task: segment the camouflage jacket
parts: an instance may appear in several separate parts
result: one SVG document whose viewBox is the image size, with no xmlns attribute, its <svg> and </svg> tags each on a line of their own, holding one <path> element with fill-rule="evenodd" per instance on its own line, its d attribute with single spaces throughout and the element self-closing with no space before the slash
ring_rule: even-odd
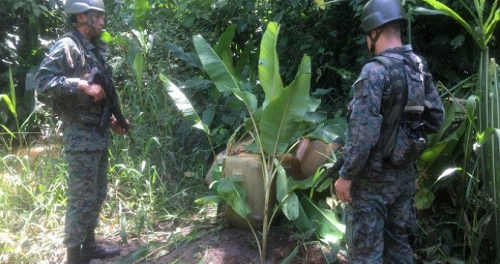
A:
<svg viewBox="0 0 500 264">
<path fill-rule="evenodd" d="M 345 161 L 339 173 L 341 177 L 347 180 L 354 180 L 359 177 L 375 177 L 379 176 L 384 164 L 382 154 L 378 145 L 383 117 L 381 113 L 381 108 L 390 91 L 390 75 L 386 68 L 378 62 L 372 61 L 364 65 L 360 75 L 353 86 L 354 94 L 353 98 L 349 104 L 349 117 L 344 154 Z M 426 123 L 425 130 L 426 134 L 436 132 L 440 128 L 444 117 L 444 111 L 442 103 L 426 63 L 424 59 L 414 54 L 410 45 L 405 46 L 385 51 L 393 51 L 402 52 L 409 57 L 419 68 L 422 74 L 416 72 L 409 67 L 405 70 L 411 75 L 416 75 L 423 79 L 424 87 L 408 87 L 408 105 L 412 105 L 423 96 L 425 108 L 422 117 Z"/>
<path fill-rule="evenodd" d="M 78 88 L 78 82 L 82 79 L 87 79 L 92 67 L 96 66 L 102 69 L 107 65 L 104 59 L 105 51 L 104 46 L 97 46 L 97 42 L 91 42 L 82 37 L 76 37 L 79 32 L 75 31 L 65 35 L 56 41 L 50 50 L 48 55 L 42 62 L 35 76 L 35 88 L 39 96 L 46 97 L 55 102 L 58 113 L 63 123 L 63 130 L 66 150 L 82 151 L 87 150 L 103 150 L 109 145 L 109 128 L 107 127 L 100 129 L 96 127 L 99 120 L 103 101 L 93 102 L 92 98 Z"/>
</svg>

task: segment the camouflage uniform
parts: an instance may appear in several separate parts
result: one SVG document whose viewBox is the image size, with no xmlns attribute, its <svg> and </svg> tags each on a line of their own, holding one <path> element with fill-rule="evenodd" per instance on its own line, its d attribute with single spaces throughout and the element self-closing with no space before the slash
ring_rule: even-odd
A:
<svg viewBox="0 0 500 264">
<path fill-rule="evenodd" d="M 413 254 L 407 238 L 415 224 L 415 213 L 413 205 L 413 197 L 416 187 L 416 171 L 413 163 L 396 167 L 384 159 L 380 150 L 379 138 L 383 117 L 380 110 L 389 94 L 390 76 L 386 68 L 378 62 L 370 62 L 365 64 L 359 77 L 353 86 L 355 92 L 352 100 L 349 105 L 349 118 L 344 155 L 345 162 L 339 173 L 343 179 L 352 180 L 350 195 L 352 199 L 347 210 L 347 224 L 346 237 L 349 263 L 413 263 Z M 402 52 L 410 57 L 418 66 L 424 74 L 420 75 L 406 65 L 406 70 L 413 74 L 423 76 L 424 87 L 408 87 L 408 105 L 425 96 L 425 108 L 422 118 L 426 121 L 425 133 L 436 132 L 442 124 L 444 112 L 442 103 L 426 64 L 423 59 L 414 54 L 410 45 L 401 47 L 385 51 Z"/>
<path fill-rule="evenodd" d="M 65 235 L 64 244 L 68 247 L 73 247 L 82 243 L 86 237 L 88 229 L 93 229 L 97 226 L 99 214 L 107 192 L 108 150 L 110 139 L 109 123 L 99 127 L 101 111 L 103 100 L 95 102 L 78 87 L 79 80 L 88 78 L 91 68 L 96 66 L 103 70 L 106 65 L 105 58 L 105 47 L 99 42 L 90 42 L 81 36 L 78 31 L 74 31 L 56 41 L 49 54 L 43 61 L 35 77 L 37 93 L 48 98 L 55 102 L 58 114 L 63 122 L 63 138 L 65 146 L 66 161 L 68 165 L 68 195 L 65 224 Z"/>
</svg>

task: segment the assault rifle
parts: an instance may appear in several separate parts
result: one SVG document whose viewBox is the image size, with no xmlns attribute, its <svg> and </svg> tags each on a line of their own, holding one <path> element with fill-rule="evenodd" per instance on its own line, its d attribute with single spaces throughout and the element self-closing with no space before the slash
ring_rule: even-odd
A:
<svg viewBox="0 0 500 264">
<path fill-rule="evenodd" d="M 341 168 L 344 163 L 344 159 L 341 153 L 340 155 L 335 162 L 332 167 L 328 167 L 324 166 L 324 169 L 328 171 L 327 172 L 326 176 L 317 183 L 315 189 L 318 189 L 327 179 L 332 178 L 330 179 L 335 179 L 335 176 Z M 339 136 L 332 141 L 332 150 L 336 151 L 343 147 L 344 146 L 344 142 Z"/>
<path fill-rule="evenodd" d="M 130 129 L 130 125 L 127 121 L 122 112 L 118 100 L 118 96 L 116 90 L 112 81 L 111 76 L 105 76 L 101 73 L 99 71 L 98 67 L 92 67 L 88 81 L 89 84 L 95 83 L 100 85 L 104 89 L 105 93 L 105 102 L 104 106 L 102 110 L 101 118 L 99 124 L 102 127 L 108 124 L 112 114 L 116 118 L 119 127 L 123 128 L 127 133 L 131 141 L 133 142 L 129 129 Z"/>
</svg>

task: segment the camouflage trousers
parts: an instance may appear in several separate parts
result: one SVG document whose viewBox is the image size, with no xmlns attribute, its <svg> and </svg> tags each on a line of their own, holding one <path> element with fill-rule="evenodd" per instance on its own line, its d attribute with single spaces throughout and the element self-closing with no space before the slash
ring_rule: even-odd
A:
<svg viewBox="0 0 500 264">
<path fill-rule="evenodd" d="M 415 229 L 415 210 L 413 204 L 413 197 L 416 189 L 415 172 L 412 164 L 410 168 L 385 170 L 380 177 L 362 178 L 352 182 L 350 193 L 353 201 L 347 206 L 346 231 L 346 238 L 349 263 L 363 264 L 387 263 L 413 263 L 413 253 L 408 240 L 410 233 Z"/>
<path fill-rule="evenodd" d="M 65 234 L 64 245 L 67 247 L 73 247 L 79 245 L 85 240 L 88 229 L 96 229 L 100 211 L 107 194 L 107 186 L 108 182 L 107 178 L 108 164 L 108 149 L 100 151 L 66 151 L 66 160 L 68 164 L 68 195 L 65 222 Z"/>
</svg>

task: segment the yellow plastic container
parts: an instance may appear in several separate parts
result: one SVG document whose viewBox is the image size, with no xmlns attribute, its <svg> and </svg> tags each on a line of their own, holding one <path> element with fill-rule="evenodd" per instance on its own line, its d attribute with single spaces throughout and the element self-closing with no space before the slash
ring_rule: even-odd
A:
<svg viewBox="0 0 500 264">
<path fill-rule="evenodd" d="M 300 160 L 301 168 L 302 173 L 300 179 L 305 179 L 315 174 L 318 168 L 324 164 L 331 155 L 332 148 L 332 144 L 326 144 L 320 140 L 312 140 L 305 138 L 299 142 L 297 147 L 296 156 Z"/>
<path fill-rule="evenodd" d="M 250 212 L 247 217 L 249 221 L 254 229 L 262 229 L 265 205 L 265 193 L 262 169 L 262 163 L 259 155 L 245 153 L 234 156 L 227 156 L 224 160 L 224 177 L 235 176 L 243 176 L 245 182 L 242 182 L 246 195 L 246 201 L 250 208 Z M 235 227 L 243 229 L 250 229 L 246 220 L 242 218 L 228 205 L 225 206 L 226 217 L 229 224 Z M 284 168 L 288 175 L 300 175 L 300 164 L 298 159 L 292 154 L 286 154 L 282 162 Z M 270 190 L 270 195 L 268 213 L 270 215 L 276 203 L 276 187 L 274 182 Z"/>
</svg>

